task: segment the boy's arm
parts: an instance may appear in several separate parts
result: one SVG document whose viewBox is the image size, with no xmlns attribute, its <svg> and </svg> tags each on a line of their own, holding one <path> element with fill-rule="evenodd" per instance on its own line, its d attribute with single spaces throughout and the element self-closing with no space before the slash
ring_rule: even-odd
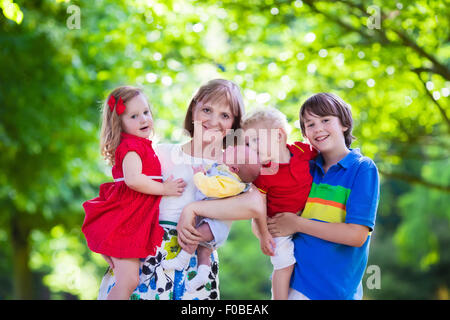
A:
<svg viewBox="0 0 450 320">
<path fill-rule="evenodd" d="M 265 193 L 260 192 L 261 197 L 265 208 L 266 208 L 266 213 L 264 216 L 256 217 L 252 219 L 252 224 L 251 226 L 253 234 L 259 239 L 261 239 L 261 237 L 264 233 L 265 229 L 266 230 L 268 231 L 267 224 L 267 197 Z"/>
<path fill-rule="evenodd" d="M 275 242 L 269 232 L 267 224 L 267 215 L 263 215 L 263 216 L 252 219 L 252 231 L 256 237 L 260 240 L 261 249 L 263 253 L 270 256 L 274 255 Z M 264 203 L 266 203 L 267 199 L 266 195 L 262 193 Z"/>
<path fill-rule="evenodd" d="M 293 234 L 298 232 L 303 233 L 328 241 L 355 247 L 361 247 L 365 242 L 369 233 L 369 228 L 363 225 L 348 223 L 330 223 L 312 220 L 297 216 L 288 212 L 278 214 L 272 218 L 269 218 L 268 224 L 269 232 L 274 236 L 284 236 Z"/>
</svg>

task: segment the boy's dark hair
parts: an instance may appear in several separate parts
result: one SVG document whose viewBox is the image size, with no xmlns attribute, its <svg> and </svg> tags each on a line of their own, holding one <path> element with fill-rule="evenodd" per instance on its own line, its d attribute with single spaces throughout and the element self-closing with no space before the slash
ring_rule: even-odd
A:
<svg viewBox="0 0 450 320">
<path fill-rule="evenodd" d="M 305 101 L 301 107 L 299 115 L 302 133 L 305 137 L 305 130 L 304 117 L 306 113 L 322 117 L 327 116 L 335 116 L 340 119 L 341 125 L 348 128 L 344 133 L 345 143 L 349 149 L 353 140 L 356 139 L 352 134 L 353 122 L 351 110 L 350 106 L 339 97 L 337 95 L 330 93 L 319 93 L 312 96 Z"/>
</svg>

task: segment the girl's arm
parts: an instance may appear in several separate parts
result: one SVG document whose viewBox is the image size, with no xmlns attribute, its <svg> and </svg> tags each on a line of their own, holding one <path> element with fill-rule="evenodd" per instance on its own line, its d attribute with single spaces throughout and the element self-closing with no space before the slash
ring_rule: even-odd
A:
<svg viewBox="0 0 450 320">
<path fill-rule="evenodd" d="M 142 173 L 142 162 L 140 156 L 135 152 L 129 152 L 125 155 L 122 166 L 124 175 L 124 179 L 127 186 L 136 191 L 147 194 L 160 195 L 165 195 L 178 196 L 182 194 L 186 185 L 182 178 L 174 180 L 172 176 L 163 183 L 158 182 L 153 180 Z"/>
<path fill-rule="evenodd" d="M 197 201 L 189 204 L 184 207 L 177 225 L 178 236 L 178 240 L 188 244 L 193 244 L 201 240 L 200 235 L 195 228 L 195 216 L 207 217 L 212 219 L 225 220 L 245 220 L 255 218 L 264 218 L 266 212 L 265 203 L 259 191 L 252 186 L 248 191 L 237 196 L 216 200 Z"/>
<path fill-rule="evenodd" d="M 268 226 L 270 233 L 274 236 L 287 236 L 298 232 L 307 234 L 328 241 L 355 247 L 361 247 L 365 242 L 369 232 L 369 228 L 363 225 L 348 223 L 328 223 L 307 219 L 288 212 L 280 213 L 273 217 L 268 219 Z"/>
</svg>

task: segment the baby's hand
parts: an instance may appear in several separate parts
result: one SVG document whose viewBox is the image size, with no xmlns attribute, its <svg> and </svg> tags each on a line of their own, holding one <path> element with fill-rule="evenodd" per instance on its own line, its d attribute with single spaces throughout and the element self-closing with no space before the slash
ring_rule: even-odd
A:
<svg viewBox="0 0 450 320">
<path fill-rule="evenodd" d="M 204 166 L 199 166 L 195 167 L 191 167 L 193 168 L 193 173 L 195 174 L 199 172 L 205 173 L 205 171 L 203 167 Z"/>
<path fill-rule="evenodd" d="M 266 234 L 261 236 L 260 239 L 260 245 L 262 252 L 266 255 L 270 256 L 274 256 L 275 252 L 274 251 L 276 246 L 275 242 L 270 234 L 270 233 L 267 232 Z"/>
<path fill-rule="evenodd" d="M 163 182 L 164 192 L 163 196 L 164 195 L 169 196 L 181 196 L 186 186 L 186 184 L 183 179 L 179 178 L 180 179 L 173 180 L 173 175 L 171 175 L 167 180 Z"/>
</svg>

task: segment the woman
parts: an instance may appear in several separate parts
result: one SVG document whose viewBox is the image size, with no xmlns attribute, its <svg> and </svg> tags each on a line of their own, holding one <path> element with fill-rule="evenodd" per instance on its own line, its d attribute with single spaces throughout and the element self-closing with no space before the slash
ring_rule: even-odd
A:
<svg viewBox="0 0 450 320">
<path fill-rule="evenodd" d="M 238 196 L 226 199 L 194 202 L 195 191 L 192 166 L 197 166 L 203 164 L 210 164 L 221 158 L 224 142 L 228 131 L 240 128 L 240 121 L 244 111 L 243 101 L 238 85 L 226 80 L 217 79 L 210 81 L 199 89 L 191 101 L 185 119 L 185 128 L 189 133 L 192 139 L 184 145 L 174 144 L 161 144 L 154 147 L 161 163 L 163 179 L 167 179 L 171 174 L 175 179 L 182 178 L 187 184 L 183 195 L 178 197 L 163 197 L 160 204 L 160 224 L 164 230 L 164 239 L 162 244 L 155 255 L 142 259 L 140 270 L 140 282 L 130 299 L 168 300 L 219 299 L 218 257 L 216 251 L 211 256 L 212 264 L 210 277 L 211 281 L 193 293 L 189 294 L 185 292 L 185 281 L 196 275 L 197 265 L 197 255 L 192 256 L 188 269 L 183 271 L 164 270 L 161 266 L 161 260 L 174 258 L 180 249 L 178 242 L 194 243 L 200 240 L 194 226 L 195 215 L 217 219 L 228 220 L 237 220 L 261 217 L 265 215 L 265 208 L 258 190 L 251 190 Z M 115 278 L 110 267 L 101 284 L 98 299 L 104 299 L 109 291 L 114 286 Z M 179 221 L 181 213 L 184 209 L 183 220 Z"/>
</svg>

